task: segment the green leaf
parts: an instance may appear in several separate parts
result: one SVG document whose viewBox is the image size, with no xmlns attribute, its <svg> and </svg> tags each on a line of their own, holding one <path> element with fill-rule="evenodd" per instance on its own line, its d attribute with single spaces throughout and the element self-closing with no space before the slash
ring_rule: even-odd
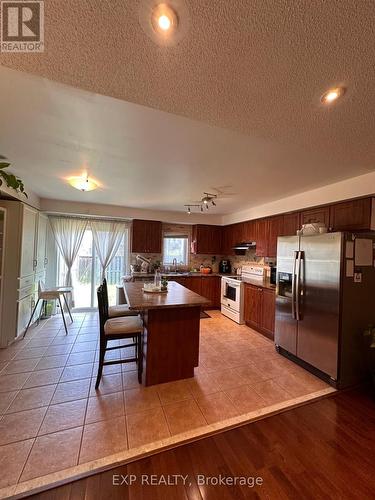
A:
<svg viewBox="0 0 375 500">
<path fill-rule="evenodd" d="M 8 163 L 0 162 L 0 169 L 3 169 L 8 167 L 11 165 Z"/>
</svg>

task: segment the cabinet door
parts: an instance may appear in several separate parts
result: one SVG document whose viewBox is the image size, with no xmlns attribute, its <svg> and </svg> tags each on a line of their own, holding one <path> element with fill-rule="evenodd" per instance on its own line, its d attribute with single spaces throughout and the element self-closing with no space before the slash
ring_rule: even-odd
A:
<svg viewBox="0 0 375 500">
<path fill-rule="evenodd" d="M 328 229 L 330 225 L 330 209 L 329 205 L 324 207 L 319 207 L 307 210 L 301 211 L 301 225 L 305 224 L 314 223 L 324 223 Z"/>
<path fill-rule="evenodd" d="M 140 220 L 134 219 L 132 226 L 132 252 L 137 253 L 161 253 L 162 225 L 160 221 L 154 221 Z"/>
<path fill-rule="evenodd" d="M 244 291 L 244 317 L 245 321 L 253 324 L 256 326 L 260 326 L 261 322 L 261 295 L 260 288 L 251 285 L 245 284 Z"/>
<path fill-rule="evenodd" d="M 202 278 L 199 276 L 195 276 L 197 277 L 190 277 L 186 278 L 186 285 L 184 285 L 192 291 L 199 294 L 200 296 L 202 293 Z"/>
<path fill-rule="evenodd" d="M 216 276 L 209 276 L 207 277 L 201 277 L 201 295 L 211 301 L 210 307 L 220 307 L 221 282 L 221 278 Z"/>
<path fill-rule="evenodd" d="M 34 253 L 35 247 L 36 225 L 37 217 L 37 211 L 34 210 L 24 205 L 23 210 L 22 232 L 21 255 L 20 277 L 28 276 L 34 272 L 35 268 L 35 257 Z"/>
<path fill-rule="evenodd" d="M 283 216 L 276 216 L 278 217 L 273 217 L 268 220 L 268 240 L 267 257 L 276 257 L 277 253 L 277 238 L 282 235 L 283 231 L 283 220 L 284 220 Z"/>
<path fill-rule="evenodd" d="M 331 206 L 331 226 L 335 231 L 356 230 L 371 230 L 371 220 L 372 198 L 366 198 L 364 199 L 354 200 L 336 204 Z"/>
<path fill-rule="evenodd" d="M 256 241 L 256 226 L 255 221 L 247 221 L 243 223 L 243 241 L 245 242 L 249 242 Z"/>
<path fill-rule="evenodd" d="M 256 255 L 260 257 L 267 257 L 268 249 L 268 226 L 267 219 L 261 219 L 256 221 Z"/>
<path fill-rule="evenodd" d="M 41 271 L 45 268 L 47 263 L 46 260 L 46 249 L 47 231 L 48 217 L 42 214 L 39 214 L 38 217 L 37 231 L 36 248 L 36 267 L 37 271 Z"/>
<path fill-rule="evenodd" d="M 29 295 L 18 301 L 17 322 L 17 336 L 23 333 L 30 319 L 31 313 L 34 306 L 34 295 Z M 36 320 L 36 315 L 35 318 Z"/>
<path fill-rule="evenodd" d="M 211 255 L 220 254 L 222 250 L 222 229 L 220 226 L 202 225 L 193 225 L 192 237 L 194 245 L 193 244 L 195 254 L 207 254 Z"/>
<path fill-rule="evenodd" d="M 294 213 L 284 215 L 283 226 L 283 231 L 282 235 L 285 236 L 295 236 L 300 228 L 300 215 L 299 211 Z"/>
<path fill-rule="evenodd" d="M 275 325 L 275 293 L 273 290 L 263 289 L 262 296 L 261 319 L 261 328 L 267 332 L 273 340 L 274 335 Z"/>
</svg>

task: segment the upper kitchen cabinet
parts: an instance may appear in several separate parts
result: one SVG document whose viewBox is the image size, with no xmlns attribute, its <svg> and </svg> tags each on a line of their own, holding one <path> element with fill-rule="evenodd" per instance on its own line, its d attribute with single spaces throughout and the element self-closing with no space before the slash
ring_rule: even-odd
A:
<svg viewBox="0 0 375 500">
<path fill-rule="evenodd" d="M 158 221 L 142 220 L 134 219 L 132 226 L 132 253 L 161 253 L 162 239 L 162 223 Z"/>
<path fill-rule="evenodd" d="M 277 253 L 277 238 L 283 234 L 284 226 L 284 216 L 280 216 L 272 217 L 268 219 L 268 240 L 267 257 L 276 257 Z"/>
<path fill-rule="evenodd" d="M 256 221 L 256 239 L 255 237 L 256 244 L 256 256 L 261 257 L 268 257 L 267 252 L 268 254 L 268 240 L 269 228 L 267 219 L 260 219 Z"/>
<path fill-rule="evenodd" d="M 192 253 L 197 254 L 213 254 L 211 255 L 221 254 L 222 250 L 222 235 L 223 229 L 221 226 L 207 225 L 194 225 L 192 229 Z"/>
<path fill-rule="evenodd" d="M 251 242 L 256 241 L 256 225 L 255 221 L 247 221 L 242 224 L 242 230 L 243 236 L 241 242 Z"/>
<path fill-rule="evenodd" d="M 330 227 L 330 206 L 321 206 L 323 207 L 318 207 L 302 211 L 300 214 L 300 221 L 301 225 L 312 223 L 321 223 L 325 224 L 327 228 Z"/>
<path fill-rule="evenodd" d="M 301 225 L 300 222 L 300 213 L 298 212 L 292 212 L 294 213 L 284 214 L 283 227 L 282 236 L 293 236 L 297 234 L 297 230 L 299 230 Z"/>
<path fill-rule="evenodd" d="M 330 206 L 330 225 L 334 231 L 338 231 L 375 230 L 375 198 L 366 198 L 339 203 Z"/>
</svg>

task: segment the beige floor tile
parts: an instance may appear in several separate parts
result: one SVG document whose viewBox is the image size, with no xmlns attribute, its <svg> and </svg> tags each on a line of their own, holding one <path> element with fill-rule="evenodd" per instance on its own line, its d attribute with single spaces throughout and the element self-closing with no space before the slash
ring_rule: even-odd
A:
<svg viewBox="0 0 375 500">
<path fill-rule="evenodd" d="M 304 371 L 303 373 L 289 373 L 277 378 L 276 382 L 279 385 L 290 394 L 295 397 L 305 395 L 328 387 L 328 384 L 311 374 Z"/>
<path fill-rule="evenodd" d="M 68 357 L 68 355 L 59 355 L 55 356 L 47 356 L 42 358 L 39 362 L 36 367 L 36 370 L 39 370 L 53 368 L 64 367 L 67 361 Z"/>
<path fill-rule="evenodd" d="M 143 412 L 127 415 L 127 427 L 129 444 L 129 448 L 139 447 L 156 441 L 164 439 L 170 436 L 170 434 L 165 416 L 162 408 L 154 408 L 154 409 Z"/>
<path fill-rule="evenodd" d="M 176 402 L 186 400 L 192 398 L 192 393 L 190 389 L 189 380 L 187 379 L 185 380 L 175 381 L 173 382 L 162 384 L 156 386 L 159 397 L 162 405 L 167 404 L 172 402 Z"/>
<path fill-rule="evenodd" d="M 225 391 L 227 395 L 240 413 L 248 413 L 259 409 L 266 406 L 265 402 L 262 398 L 255 390 L 252 386 L 247 385 Z"/>
<path fill-rule="evenodd" d="M 82 433 L 82 427 L 77 428 L 37 437 L 21 477 L 21 481 L 26 481 L 41 476 L 71 467 L 77 464 Z"/>
<path fill-rule="evenodd" d="M 123 388 L 125 389 L 138 388 L 140 385 L 138 379 L 138 372 L 136 371 L 128 371 L 130 372 L 125 372 L 122 374 L 123 382 Z"/>
<path fill-rule="evenodd" d="M 14 360 L 18 360 L 34 358 L 41 358 L 44 354 L 46 351 L 47 347 L 45 346 L 32 347 L 26 346 L 26 347 L 17 353 L 14 359 Z"/>
<path fill-rule="evenodd" d="M 94 333 L 95 334 L 81 334 L 81 332 L 80 332 L 77 338 L 76 343 L 79 344 L 77 343 L 95 342 L 93 341 L 97 342 L 99 339 L 99 335 Z"/>
<path fill-rule="evenodd" d="M 0 447 L 0 468 L 1 472 L 0 477 L 0 489 L 17 483 L 19 479 L 28 456 L 35 439 L 28 439 L 30 440 L 21 441 L 3 446 Z"/>
<path fill-rule="evenodd" d="M 53 339 L 47 338 L 34 338 L 30 340 L 27 345 L 26 348 L 33 348 L 42 347 L 46 348 L 52 343 Z"/>
<path fill-rule="evenodd" d="M 53 396 L 51 404 L 56 404 L 80 399 L 84 399 L 88 397 L 90 385 L 90 379 L 84 379 L 82 380 L 78 380 L 60 383 L 57 387 L 54 396 Z"/>
<path fill-rule="evenodd" d="M 81 400 L 72 401 L 49 406 L 38 434 L 40 435 L 52 433 L 71 428 L 83 426 L 84 422 L 87 403 L 87 399 L 79 399 Z"/>
<path fill-rule="evenodd" d="M 116 453 L 128 449 L 125 417 L 123 416 L 114 419 L 102 421 L 86 425 L 84 428 L 82 443 L 79 459 L 79 463 L 84 463 Z"/>
<path fill-rule="evenodd" d="M 229 369 L 227 370 L 223 369 L 218 371 L 214 373 L 214 378 L 220 391 L 221 391 L 237 387 L 246 384 L 246 379 L 242 377 L 240 373 L 234 369 Z"/>
<path fill-rule="evenodd" d="M 69 343 L 65 343 L 65 344 L 52 345 L 48 347 L 45 353 L 45 357 L 46 356 L 65 355 L 70 353 L 72 349 L 73 345 Z"/>
<path fill-rule="evenodd" d="M 103 375 L 109 375 L 119 373 L 121 373 L 122 369 L 121 368 L 121 364 L 116 364 L 112 365 L 107 365 L 103 367 Z M 93 373 L 93 377 L 95 377 L 97 376 L 98 368 L 98 362 L 94 363 Z"/>
<path fill-rule="evenodd" d="M 271 405 L 292 399 L 293 396 L 282 388 L 273 380 L 268 380 L 270 381 L 263 382 L 254 386 L 254 389 L 261 397 L 266 403 L 267 405 Z"/>
<path fill-rule="evenodd" d="M 125 408 L 126 414 L 136 413 L 153 409 L 161 406 L 160 398 L 159 398 L 156 386 L 146 387 L 142 387 L 134 389 L 124 390 L 125 398 Z"/>
<path fill-rule="evenodd" d="M 209 424 L 217 422 L 237 416 L 239 413 L 238 409 L 235 407 L 233 401 L 223 392 L 213 394 L 204 396 L 197 399 L 196 401 L 203 415 Z"/>
<path fill-rule="evenodd" d="M 75 343 L 72 349 L 72 353 L 82 352 L 91 351 L 95 351 L 97 347 L 97 341 L 92 341 L 94 342 L 87 342 Z"/>
<path fill-rule="evenodd" d="M 215 393 L 220 392 L 220 388 L 218 385 L 213 373 L 207 373 L 202 369 L 200 370 L 195 370 L 196 374 L 194 378 L 189 379 L 189 387 L 192 394 L 195 398 L 200 397 L 207 394 L 211 394 Z"/>
<path fill-rule="evenodd" d="M 103 395 L 89 398 L 88 403 L 85 423 L 87 424 L 103 420 L 107 420 L 124 415 L 125 411 L 124 396 L 122 391 L 120 392 Z"/>
<path fill-rule="evenodd" d="M 102 375 L 99 386 L 97 390 L 95 389 L 96 377 L 96 372 L 93 372 L 94 377 L 91 380 L 90 396 L 96 396 L 118 392 L 122 390 L 122 378 L 121 373 L 118 373 L 106 375 Z"/>
<path fill-rule="evenodd" d="M 83 379 L 92 377 L 93 367 L 92 362 L 87 364 L 66 366 L 63 371 L 62 378 L 61 376 L 60 382 L 64 382 Z"/>
<path fill-rule="evenodd" d="M 207 423 L 203 415 L 196 402 L 192 400 L 169 404 L 163 407 L 171 434 L 173 435 L 181 433 L 206 425 Z"/>
<path fill-rule="evenodd" d="M 245 380 L 247 384 L 254 385 L 267 380 L 271 378 L 266 372 L 262 371 L 257 368 L 252 364 L 248 362 L 247 364 L 234 368 L 234 370 L 241 378 Z"/>
<path fill-rule="evenodd" d="M 60 378 L 64 368 L 53 368 L 51 369 L 42 370 L 38 371 L 34 371 L 30 376 L 23 387 L 24 389 L 26 388 L 37 387 L 46 385 L 57 384 Z"/>
<path fill-rule="evenodd" d="M 6 368 L 3 370 L 2 374 L 5 375 L 15 374 L 20 373 L 31 372 L 35 367 L 38 363 L 40 358 L 29 358 L 27 359 L 22 359 L 10 361 Z"/>
<path fill-rule="evenodd" d="M 44 406 L 48 406 L 50 402 L 56 387 L 56 385 L 47 385 L 49 386 L 38 387 L 25 389 L 20 391 L 15 398 L 5 413 L 13 413 L 29 409 L 39 408 Z"/>
<path fill-rule="evenodd" d="M 71 345 L 75 343 L 77 336 L 75 335 L 70 335 L 66 336 L 59 336 L 53 339 L 51 345 L 55 346 L 56 345 L 65 345 L 69 344 Z"/>
<path fill-rule="evenodd" d="M 93 363 L 95 359 L 95 351 L 86 351 L 88 352 L 71 353 L 68 358 L 67 365 L 76 365 L 80 364 Z"/>
<path fill-rule="evenodd" d="M 18 374 L 6 375 L 0 374 L 0 392 L 7 392 L 15 390 L 20 390 L 26 382 L 29 377 L 31 373 L 22 373 Z"/>
<path fill-rule="evenodd" d="M 47 409 L 47 407 L 39 408 L 5 415 L 0 422 L 0 445 L 4 445 L 10 443 L 24 440 L 35 437 L 37 434 Z"/>
<path fill-rule="evenodd" d="M 18 393 L 18 391 L 11 391 L 7 392 L 4 392 L 0 393 L 0 415 L 4 413 L 7 409 Z"/>
</svg>

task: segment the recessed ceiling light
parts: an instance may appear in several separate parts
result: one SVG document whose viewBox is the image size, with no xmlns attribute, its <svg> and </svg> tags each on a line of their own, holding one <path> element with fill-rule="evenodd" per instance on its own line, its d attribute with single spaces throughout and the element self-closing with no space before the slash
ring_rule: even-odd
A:
<svg viewBox="0 0 375 500">
<path fill-rule="evenodd" d="M 81 176 L 79 177 L 73 177 L 69 178 L 69 184 L 73 187 L 81 191 L 85 192 L 95 190 L 98 186 L 98 184 L 87 176 Z"/>
<path fill-rule="evenodd" d="M 152 13 L 152 24 L 153 28 L 156 32 L 165 36 L 176 30 L 178 23 L 178 18 L 176 13 L 168 4 L 162 3 L 155 7 Z"/>
<path fill-rule="evenodd" d="M 346 90 L 344 87 L 338 87 L 330 89 L 321 96 L 321 102 L 326 105 L 328 105 L 334 102 L 338 99 L 343 96 Z"/>
</svg>

